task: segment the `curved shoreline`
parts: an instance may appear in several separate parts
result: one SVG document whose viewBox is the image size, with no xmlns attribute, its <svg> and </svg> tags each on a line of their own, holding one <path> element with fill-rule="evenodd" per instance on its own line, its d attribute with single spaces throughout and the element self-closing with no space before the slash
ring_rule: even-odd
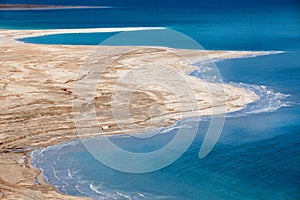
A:
<svg viewBox="0 0 300 200">
<path fill-rule="evenodd" d="M 1 152 L 0 163 L 0 188 L 5 198 L 12 199 L 37 197 L 37 199 L 84 199 L 58 193 L 53 186 L 44 183 L 41 171 L 32 167 L 30 152 L 60 143 L 69 141 L 73 138 L 78 138 L 73 120 L 72 106 L 71 102 L 73 83 L 77 76 L 77 69 L 85 60 L 94 47 L 88 46 L 44 45 L 20 43 L 15 40 L 27 36 L 34 36 L 44 34 L 68 33 L 72 31 L 113 31 L 121 29 L 75 29 L 67 30 L 0 30 L 0 40 L 2 44 L 0 51 L 4 61 L 0 64 L 4 70 L 0 82 L 0 86 L 3 91 L 0 97 L 2 101 L 1 106 L 2 113 L 0 117 L 0 148 Z M 177 68 L 184 76 L 196 67 L 182 64 L 171 55 L 175 52 L 179 52 L 189 56 L 193 59 L 197 60 L 199 54 L 208 54 L 210 59 L 220 59 L 239 58 L 245 56 L 252 56 L 267 55 L 269 52 L 246 52 L 224 51 L 205 51 L 185 50 L 151 47 L 159 52 L 160 56 L 154 52 L 148 59 L 157 59 L 166 64 L 175 64 Z M 233 102 L 230 112 L 241 109 L 248 103 L 255 101 L 258 97 L 243 89 L 228 85 L 232 95 L 238 94 L 243 96 L 243 102 Z M 125 48 L 135 48 L 142 53 L 141 59 L 148 54 L 149 47 L 121 47 Z M 188 78 L 195 87 L 199 84 L 199 79 Z M 120 47 L 102 47 L 103 52 Z M 121 133 L 116 130 L 108 130 L 106 134 Z M 111 123 L 112 118 L 108 117 L 104 119 L 105 123 Z M 129 55 L 125 63 L 137 55 Z M 167 98 L 165 103 L 170 103 Z M 33 182 L 36 178 L 38 183 Z M 174 119 L 179 116 L 175 114 Z M 107 101 L 102 100 L 103 104 Z"/>
</svg>

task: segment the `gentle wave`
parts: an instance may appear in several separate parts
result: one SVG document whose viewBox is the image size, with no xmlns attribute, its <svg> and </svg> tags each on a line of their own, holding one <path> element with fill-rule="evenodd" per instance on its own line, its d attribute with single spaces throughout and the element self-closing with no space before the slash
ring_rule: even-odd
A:
<svg viewBox="0 0 300 200">
<path fill-rule="evenodd" d="M 145 200 L 160 199 L 169 199 L 172 197 L 170 196 L 162 196 L 153 194 L 137 192 L 126 192 L 119 190 L 114 190 L 108 189 L 102 184 L 94 183 L 90 183 L 89 185 L 90 193 L 86 193 L 89 194 L 89 197 L 95 200 L 117 200 L 121 199 L 128 200 L 134 200 L 141 199 Z"/>
<path fill-rule="evenodd" d="M 281 108 L 295 106 L 299 104 L 295 102 L 289 101 L 289 97 L 292 97 L 292 95 L 279 92 L 272 89 L 267 86 L 261 85 L 250 84 L 240 83 L 229 82 L 229 84 L 233 85 L 240 88 L 243 88 L 254 93 L 258 96 L 258 100 L 252 103 L 248 104 L 242 109 L 234 112 L 226 113 L 225 117 L 227 118 L 242 117 L 256 114 L 274 112 Z M 208 121 L 210 120 L 212 116 L 203 116 L 201 117 L 196 117 L 185 119 L 183 119 L 187 122 L 192 121 L 194 122 L 199 121 Z M 178 129 L 182 127 L 178 127 L 174 126 L 173 129 Z"/>
<path fill-rule="evenodd" d="M 269 88 L 268 86 L 251 84 L 230 82 L 228 83 L 237 87 L 246 89 L 246 90 L 254 92 L 260 98 L 254 102 L 247 105 L 244 109 L 234 112 L 226 114 L 226 117 L 239 117 L 246 116 L 251 114 L 255 114 L 267 112 L 273 112 L 283 107 L 289 107 L 296 104 L 287 100 L 292 95 L 282 93 Z M 237 58 L 211 59 L 195 63 L 193 64 L 199 68 L 189 73 L 189 75 L 198 78 L 203 79 L 202 75 L 208 72 L 213 71 L 214 66 L 209 65 L 211 64 L 226 60 L 246 58 L 251 58 L 260 56 L 285 53 L 285 51 L 267 51 L 262 54 L 258 54 L 238 57 Z M 206 77 L 206 81 L 218 83 L 222 83 L 221 77 L 213 76 L 208 80 Z"/>
<path fill-rule="evenodd" d="M 236 83 L 230 82 L 230 84 L 253 92 L 258 95 L 259 99 L 255 102 L 248 104 L 244 109 L 231 113 L 229 113 L 225 116 L 230 117 L 239 117 L 246 116 L 252 114 L 256 114 L 269 112 L 273 112 L 281 108 L 293 106 L 293 102 L 288 101 L 288 97 L 292 96 L 291 95 L 282 93 L 269 88 L 269 87 L 263 85 L 259 85 L 240 83 Z"/>
</svg>

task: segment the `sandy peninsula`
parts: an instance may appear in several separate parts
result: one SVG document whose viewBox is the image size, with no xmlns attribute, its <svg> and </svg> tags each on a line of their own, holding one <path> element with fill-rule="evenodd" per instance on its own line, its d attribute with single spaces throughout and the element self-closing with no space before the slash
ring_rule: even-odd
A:
<svg viewBox="0 0 300 200">
<path fill-rule="evenodd" d="M 78 78 L 78 70 L 96 47 L 90 46 L 46 45 L 20 43 L 16 39 L 27 37 L 61 33 L 121 31 L 119 29 L 70 29 L 68 30 L 0 30 L 0 53 L 1 57 L 0 66 L 0 147 L 0 199 L 78 199 L 80 198 L 64 195 L 56 192 L 55 188 L 44 182 L 40 170 L 33 168 L 31 164 L 30 151 L 69 141 L 74 138 L 78 138 L 73 117 L 72 101 L 74 84 Z M 94 102 L 100 126 L 105 130 L 105 134 L 116 134 L 143 131 L 150 127 L 154 129 L 172 124 L 178 119 L 195 115 L 211 115 L 214 107 L 223 106 L 210 102 L 211 94 L 206 87 L 204 81 L 187 75 L 196 67 L 184 62 L 179 55 L 184 55 L 194 61 L 202 61 L 250 56 L 265 55 L 269 52 L 202 51 L 173 49 L 160 47 L 97 47 L 101 61 L 109 58 L 121 48 L 128 49 L 131 53 L 117 59 L 108 68 L 102 81 L 97 88 Z M 118 80 L 119 75 L 137 67 L 142 64 L 152 64 L 159 61 L 160 65 L 166 66 L 177 71 L 190 85 L 197 101 L 197 112 L 191 111 L 189 107 L 189 102 L 185 102 L 184 110 L 173 96 L 172 92 L 153 87 L 145 87 L 132 95 L 133 100 L 130 105 L 132 110 L 131 116 L 137 127 L 125 123 L 121 130 L 115 122 L 111 110 L 112 89 Z M 211 87 L 222 87 L 225 91 L 225 112 L 230 112 L 242 109 L 247 104 L 257 100 L 257 95 L 247 90 L 226 84 L 216 84 Z M 149 115 L 146 111 L 154 105 L 159 105 L 160 109 L 155 111 L 155 116 L 159 118 L 162 114 L 159 110 L 164 110 L 164 121 L 156 120 L 149 121 Z M 126 89 L 133 89 L 135 82 L 122 86 Z M 212 95 L 218 95 L 217 91 Z"/>
</svg>

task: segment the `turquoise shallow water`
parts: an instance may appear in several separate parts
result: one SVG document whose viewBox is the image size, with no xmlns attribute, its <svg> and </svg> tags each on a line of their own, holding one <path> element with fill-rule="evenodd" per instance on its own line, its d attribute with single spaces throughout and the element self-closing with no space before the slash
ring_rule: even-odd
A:
<svg viewBox="0 0 300 200">
<path fill-rule="evenodd" d="M 32 153 L 34 165 L 42 169 L 46 179 L 64 193 L 81 196 L 87 196 L 97 199 L 173 199 L 202 200 L 227 199 L 231 200 L 250 199 L 287 199 L 296 200 L 300 199 L 300 99 L 300 47 L 299 6 L 296 1 L 209 1 L 163 1 L 128 1 L 87 1 L 89 5 L 112 5 L 112 9 L 41 11 L 0 11 L 0 27 L 26 29 L 101 27 L 167 27 L 184 33 L 196 40 L 207 49 L 248 50 L 274 50 L 285 51 L 285 53 L 258 57 L 226 60 L 216 63 L 224 81 L 253 91 L 260 96 L 260 100 L 241 111 L 228 114 L 221 137 L 214 149 L 205 159 L 198 159 L 198 152 L 208 125 L 206 120 L 199 121 L 200 127 L 198 134 L 192 145 L 179 160 L 167 167 L 155 172 L 144 174 L 129 174 L 116 171 L 106 167 L 94 159 L 85 149 L 79 141 L 60 145 Z M 103 33 L 101 34 L 66 34 L 24 39 L 25 42 L 53 44 L 97 44 L 115 33 Z M 172 138 L 176 129 L 149 139 L 141 139 L 130 137 L 112 137 L 114 142 L 126 149 L 139 152 L 151 151 L 164 145 Z M 188 134 L 194 122 L 184 119 L 184 130 Z M 82 4 L 80 0 L 72 4 Z M 46 1 L 43 3 L 52 3 L 56 1 Z M 5 2 L 23 2 L 10 0 Z"/>
</svg>

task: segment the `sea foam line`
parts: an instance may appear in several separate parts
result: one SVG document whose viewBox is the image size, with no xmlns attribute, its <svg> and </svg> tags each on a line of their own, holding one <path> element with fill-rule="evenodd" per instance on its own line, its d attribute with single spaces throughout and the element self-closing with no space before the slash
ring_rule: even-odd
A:
<svg viewBox="0 0 300 200">
<path fill-rule="evenodd" d="M 288 97 L 292 96 L 289 94 L 285 94 L 274 90 L 264 85 L 258 85 L 252 84 L 238 83 L 230 82 L 230 84 L 238 87 L 246 89 L 253 92 L 259 96 L 258 100 L 254 102 L 249 104 L 243 109 L 242 110 L 227 114 L 227 117 L 237 117 L 246 116 L 251 114 L 255 114 L 271 112 L 277 111 L 280 108 L 293 106 L 293 102 L 288 101 Z"/>
</svg>

